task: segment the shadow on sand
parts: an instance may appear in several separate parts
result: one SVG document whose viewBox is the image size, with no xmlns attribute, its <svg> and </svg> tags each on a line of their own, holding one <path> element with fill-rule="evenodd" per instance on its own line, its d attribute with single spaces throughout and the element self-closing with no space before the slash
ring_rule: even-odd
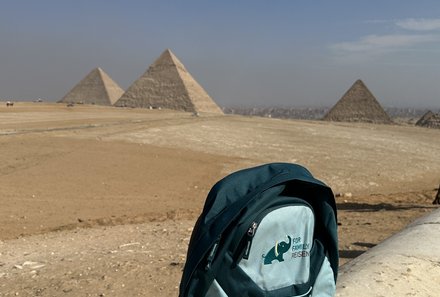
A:
<svg viewBox="0 0 440 297">
<path fill-rule="evenodd" d="M 352 259 L 357 257 L 364 253 L 366 251 L 360 250 L 339 250 L 339 257 L 341 258 Z"/>
<path fill-rule="evenodd" d="M 339 250 L 339 254 L 340 258 L 352 259 L 357 257 L 365 252 L 367 250 Z M 376 244 L 365 242 L 354 242 L 353 245 L 369 249 L 375 246 L 376 246 Z"/>
<path fill-rule="evenodd" d="M 340 210 L 350 211 L 363 212 L 387 211 L 394 211 L 414 209 L 418 208 L 421 209 L 429 209 L 433 208 L 432 206 L 424 205 L 407 204 L 403 205 L 395 205 L 387 203 L 370 204 L 366 203 L 355 203 L 350 202 L 346 203 L 337 203 L 337 209 Z"/>
</svg>

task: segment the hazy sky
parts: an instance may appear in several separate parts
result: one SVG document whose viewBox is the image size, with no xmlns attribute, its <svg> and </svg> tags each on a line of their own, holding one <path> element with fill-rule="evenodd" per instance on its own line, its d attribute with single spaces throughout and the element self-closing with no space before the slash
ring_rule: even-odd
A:
<svg viewBox="0 0 440 297">
<path fill-rule="evenodd" d="M 122 1 L 84 0 L 0 0 L 0 98 L 30 100 L 40 97 L 52 101 L 59 100 L 78 82 L 95 67 L 102 67 L 124 90 L 142 74 L 166 48 L 170 48 L 219 105 L 274 105 L 297 106 L 321 105 L 332 106 L 357 79 L 362 79 L 383 106 L 440 107 L 440 0 L 366 0 L 362 1 L 344 0 L 266 0 L 240 1 L 178 0 L 170 1 L 126 0 Z"/>
</svg>

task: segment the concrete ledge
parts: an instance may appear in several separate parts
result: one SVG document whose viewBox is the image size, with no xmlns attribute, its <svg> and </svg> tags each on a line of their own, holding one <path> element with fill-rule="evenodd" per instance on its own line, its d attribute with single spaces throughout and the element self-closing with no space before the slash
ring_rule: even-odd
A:
<svg viewBox="0 0 440 297">
<path fill-rule="evenodd" d="M 440 208 L 426 216 L 417 220 L 398 233 L 389 238 L 375 247 L 344 265 L 340 269 L 336 297 L 361 297 L 366 296 L 370 297 L 381 296 L 391 297 L 414 296 L 420 297 L 425 296 L 440 297 Z"/>
</svg>

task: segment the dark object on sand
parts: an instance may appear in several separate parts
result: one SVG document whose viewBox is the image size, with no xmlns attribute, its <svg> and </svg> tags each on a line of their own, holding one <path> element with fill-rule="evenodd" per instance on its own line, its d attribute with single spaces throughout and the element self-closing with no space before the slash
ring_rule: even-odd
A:
<svg viewBox="0 0 440 297">
<path fill-rule="evenodd" d="M 438 205 L 440 204 L 440 184 L 435 198 L 433 202 L 431 203 Z"/>
</svg>

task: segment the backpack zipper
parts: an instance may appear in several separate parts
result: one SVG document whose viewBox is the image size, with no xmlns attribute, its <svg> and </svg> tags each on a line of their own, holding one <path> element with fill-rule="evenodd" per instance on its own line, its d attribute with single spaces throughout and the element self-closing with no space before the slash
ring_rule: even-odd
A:
<svg viewBox="0 0 440 297">
<path fill-rule="evenodd" d="M 258 226 L 258 223 L 254 221 L 251 225 L 247 231 L 247 239 L 245 251 L 242 258 L 247 260 L 249 257 L 249 255 L 252 243 L 252 240 L 255 234 L 256 230 Z"/>
<path fill-rule="evenodd" d="M 219 243 L 219 240 L 217 240 L 214 244 L 209 253 L 207 259 L 207 263 L 205 267 L 205 269 L 206 271 L 210 270 L 211 266 L 211 265 L 216 254 Z"/>
<path fill-rule="evenodd" d="M 246 242 L 245 249 L 241 257 L 241 259 L 243 259 L 248 260 L 252 244 L 252 242 L 259 224 L 267 214 L 276 209 L 281 208 L 287 206 L 285 205 L 280 205 L 276 206 L 270 207 L 258 214 L 254 221 L 250 224 L 250 226 L 247 231 L 245 237 Z"/>
<path fill-rule="evenodd" d="M 290 206 L 303 205 L 309 207 L 313 214 L 314 214 L 314 212 L 312 206 L 307 202 L 301 199 L 301 200 L 297 199 L 299 200 L 293 203 L 282 204 L 267 208 L 259 214 L 257 216 L 251 224 L 246 233 L 245 238 L 246 242 L 245 249 L 241 257 L 241 259 L 243 259 L 248 260 L 252 243 L 252 241 L 260 222 L 263 220 L 266 215 L 274 210 L 285 207 Z M 238 263 L 239 259 L 236 258 Z"/>
</svg>

